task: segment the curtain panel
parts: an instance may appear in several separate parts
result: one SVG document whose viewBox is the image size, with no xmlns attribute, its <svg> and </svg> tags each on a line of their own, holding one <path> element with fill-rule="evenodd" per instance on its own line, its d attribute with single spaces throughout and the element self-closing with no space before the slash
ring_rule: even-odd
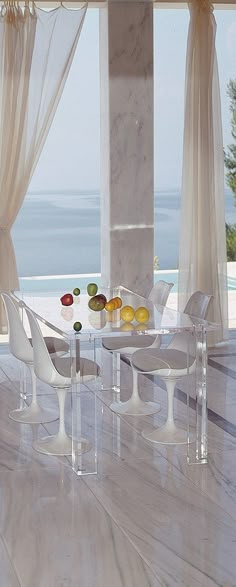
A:
<svg viewBox="0 0 236 587">
<path fill-rule="evenodd" d="M 211 345 L 227 337 L 228 316 L 227 297 L 227 275 L 224 194 L 224 164 L 221 111 L 218 70 L 215 44 L 216 24 L 211 3 L 207 0 L 193 0 L 189 6 L 190 14 L 186 63 L 185 109 L 183 158 L 182 193 L 180 231 L 178 300 L 179 308 L 182 311 L 191 294 L 198 289 L 214 296 L 208 319 L 220 324 L 219 330 L 210 340 Z"/>
<path fill-rule="evenodd" d="M 70 10 L 62 6 L 48 12 L 27 4 L 22 10 L 15 2 L 6 2 L 2 9 L 0 19 L 0 290 L 16 290 L 19 286 L 15 256 L 10 231 L 23 202 L 29 184 L 46 139 L 67 78 L 80 35 L 86 13 L 87 5 L 78 10 Z M 0 325 L 3 333 L 6 326 L 3 308 L 1 305 Z"/>
</svg>

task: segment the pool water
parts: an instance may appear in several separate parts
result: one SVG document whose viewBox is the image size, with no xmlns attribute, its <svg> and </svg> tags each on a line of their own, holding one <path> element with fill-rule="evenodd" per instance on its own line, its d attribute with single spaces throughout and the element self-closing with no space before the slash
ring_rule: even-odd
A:
<svg viewBox="0 0 236 587">
<path fill-rule="evenodd" d="M 99 287 L 101 284 L 101 274 L 97 273 L 85 274 L 58 276 L 52 276 L 24 277 L 20 278 L 20 287 L 22 291 L 34 292 L 41 291 L 49 292 L 52 291 L 59 291 L 72 292 L 75 287 L 78 287 L 82 290 L 86 289 L 88 283 L 95 282 Z M 173 271 L 154 271 L 154 283 L 159 280 L 162 279 L 168 282 L 175 283 L 171 291 L 173 292 L 177 292 L 178 278 L 178 270 Z M 228 290 L 236 290 L 236 278 L 228 276 Z"/>
<path fill-rule="evenodd" d="M 236 278 L 235 278 L 228 276 L 228 290 L 236 290 Z"/>
</svg>

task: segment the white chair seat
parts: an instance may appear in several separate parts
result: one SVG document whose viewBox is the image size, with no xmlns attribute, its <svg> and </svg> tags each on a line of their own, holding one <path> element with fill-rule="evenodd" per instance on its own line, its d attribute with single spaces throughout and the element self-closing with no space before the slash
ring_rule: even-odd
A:
<svg viewBox="0 0 236 587">
<path fill-rule="evenodd" d="M 186 353 L 175 349 L 160 349 L 151 348 L 137 351 L 132 355 L 132 366 L 140 372 L 153 373 L 159 372 L 160 377 L 176 376 L 181 377 L 181 370 L 185 376 L 188 364 L 190 369 L 192 367 L 196 358 L 189 356 L 188 359 Z"/>
<path fill-rule="evenodd" d="M 87 359 L 84 357 L 77 361 L 76 369 L 78 373 L 79 369 L 80 364 L 80 372 L 81 382 L 91 381 L 92 380 L 99 375 L 99 367 L 94 361 Z M 62 375 L 63 377 L 63 386 L 65 387 L 66 384 L 71 385 L 71 361 L 69 357 L 52 357 L 52 361 L 57 371 L 59 372 L 59 376 Z"/>
<path fill-rule="evenodd" d="M 103 347 L 110 351 L 114 351 L 127 353 L 133 353 L 135 348 L 139 349 L 141 345 L 141 347 L 147 347 L 151 345 L 155 340 L 156 336 L 146 335 L 140 335 L 132 335 L 128 337 L 110 337 L 112 338 L 107 337 L 102 340 Z"/>
</svg>

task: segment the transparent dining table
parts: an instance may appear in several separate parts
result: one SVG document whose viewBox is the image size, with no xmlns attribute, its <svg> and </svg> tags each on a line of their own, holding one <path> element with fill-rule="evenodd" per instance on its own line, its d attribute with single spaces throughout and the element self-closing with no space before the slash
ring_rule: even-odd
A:
<svg viewBox="0 0 236 587">
<path fill-rule="evenodd" d="M 98 293 L 103 293 L 108 300 L 117 296 L 121 297 L 123 306 L 128 305 L 136 309 L 141 306 L 145 306 L 149 312 L 149 320 L 145 324 L 132 322 L 130 329 L 120 318 L 120 309 L 112 312 L 90 310 L 88 304 L 90 297 L 85 291 L 81 291 L 80 295 L 73 297 L 73 304 L 69 306 L 63 306 L 60 299 L 65 292 L 15 292 L 16 297 L 33 311 L 39 321 L 43 334 L 48 332 L 64 339 L 68 344 L 71 368 L 71 417 L 72 453 L 72 468 L 77 475 L 97 473 L 96 418 L 96 390 L 103 389 L 102 376 L 90 395 L 93 399 L 93 439 L 90 443 L 90 458 L 78 450 L 78 440 L 82 433 L 84 419 L 86 420 L 86 409 L 91 411 L 91 405 L 83 408 L 82 393 L 78 368 L 80 361 L 81 348 L 86 347 L 92 349 L 93 355 L 96 361 L 97 350 L 104 337 L 127 337 L 127 346 L 132 346 L 132 336 L 143 335 L 171 335 L 178 332 L 191 332 L 195 338 L 196 357 L 195 377 L 195 399 L 191 398 L 187 386 L 186 397 L 186 424 L 187 432 L 186 455 L 188 464 L 199 463 L 207 463 L 208 449 L 207 423 L 208 419 L 207 404 L 207 333 L 217 329 L 219 325 L 199 319 L 163 306 L 155 305 L 146 298 L 135 293 L 122 285 L 113 287 L 101 287 Z M 82 328 L 80 332 L 74 331 L 73 324 L 78 321 L 82 323 Z M 186 367 L 188 370 L 188 356 L 186 352 Z M 29 326 L 26 322 L 25 327 L 29 331 Z"/>
</svg>

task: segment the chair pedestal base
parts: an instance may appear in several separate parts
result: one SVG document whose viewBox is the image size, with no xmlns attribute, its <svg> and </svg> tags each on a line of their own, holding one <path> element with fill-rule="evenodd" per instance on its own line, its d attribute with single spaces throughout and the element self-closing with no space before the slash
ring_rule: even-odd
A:
<svg viewBox="0 0 236 587">
<path fill-rule="evenodd" d="M 9 417 L 13 420 L 20 423 L 27 423 L 32 424 L 47 423 L 55 421 L 59 418 L 58 413 L 52 410 L 45 410 L 41 408 L 38 404 L 31 404 L 29 407 L 21 408 L 13 410 L 9 413 Z"/>
<path fill-rule="evenodd" d="M 138 416 L 149 415 L 159 412 L 161 408 L 159 403 L 151 402 L 145 402 L 141 400 L 139 396 L 132 396 L 129 400 L 125 402 L 114 402 L 110 405 L 110 409 L 117 414 L 126 415 Z"/>
<path fill-rule="evenodd" d="M 72 456 L 72 440 L 70 436 L 64 435 L 56 434 L 58 435 L 44 437 L 38 440 L 33 443 L 33 448 L 37 451 L 44 454 L 48 455 L 59 456 Z M 81 454 L 86 452 L 91 449 L 91 443 L 87 440 L 83 438 L 77 441 L 77 446 L 75 450 L 76 454 Z"/>
<path fill-rule="evenodd" d="M 142 437 L 149 441 L 154 443 L 167 444 L 187 444 L 188 440 L 187 431 L 177 427 L 173 422 L 168 422 L 152 432 L 148 432 L 142 431 Z M 193 435 L 190 435 L 190 442 L 194 441 L 193 440 Z"/>
</svg>

